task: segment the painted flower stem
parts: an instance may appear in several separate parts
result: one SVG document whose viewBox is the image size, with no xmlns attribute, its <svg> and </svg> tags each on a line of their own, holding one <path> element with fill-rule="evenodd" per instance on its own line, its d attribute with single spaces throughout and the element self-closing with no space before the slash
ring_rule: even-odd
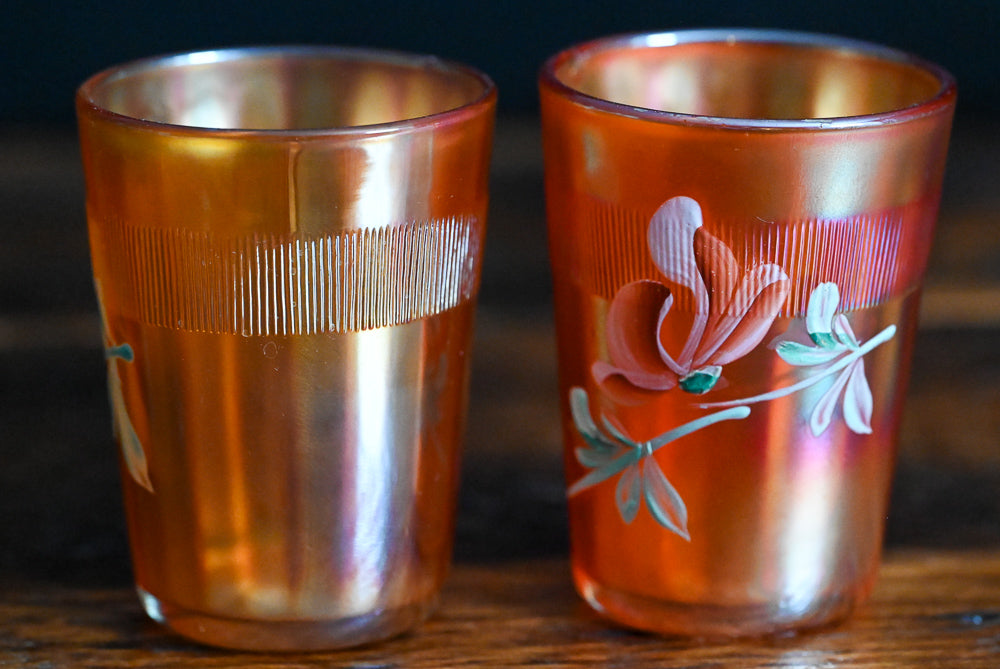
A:
<svg viewBox="0 0 1000 669">
<path fill-rule="evenodd" d="M 735 406 L 694 420 L 671 430 L 649 441 L 636 444 L 624 453 L 599 469 L 595 469 L 568 488 L 568 496 L 572 496 L 597 484 L 623 471 L 631 465 L 669 443 L 708 426 L 722 421 L 746 418 L 751 413 L 748 406 Z"/>
<path fill-rule="evenodd" d="M 890 325 L 848 355 L 839 359 L 821 372 L 806 378 L 792 385 L 759 395 L 730 401 L 698 404 L 699 408 L 705 409 L 731 407 L 768 401 L 789 395 L 811 386 L 823 379 L 843 369 L 875 348 L 893 338 L 896 332 L 896 325 Z"/>
</svg>

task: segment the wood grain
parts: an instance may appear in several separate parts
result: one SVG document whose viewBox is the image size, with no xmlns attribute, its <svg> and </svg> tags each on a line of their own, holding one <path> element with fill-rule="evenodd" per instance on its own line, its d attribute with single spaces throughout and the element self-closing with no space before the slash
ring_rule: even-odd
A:
<svg viewBox="0 0 1000 669">
<path fill-rule="evenodd" d="M 675 668 L 744 667 L 750 669 L 804 667 L 947 667 L 992 668 L 1000 666 L 1000 552 L 918 552 L 891 555 L 886 561 L 873 599 L 846 624 L 821 632 L 721 643 L 703 643 L 638 634 L 608 625 L 585 607 L 572 590 L 564 559 L 457 566 L 448 583 L 438 613 L 414 633 L 370 648 L 304 655 L 245 654 L 220 651 L 193 646 L 148 622 L 129 588 L 75 589 L 42 584 L 6 591 L 0 604 L 0 665 L 39 669 L 51 667 L 204 667 L 208 668 L 279 667 L 429 668 L 434 667 L 648 667 Z"/>
</svg>

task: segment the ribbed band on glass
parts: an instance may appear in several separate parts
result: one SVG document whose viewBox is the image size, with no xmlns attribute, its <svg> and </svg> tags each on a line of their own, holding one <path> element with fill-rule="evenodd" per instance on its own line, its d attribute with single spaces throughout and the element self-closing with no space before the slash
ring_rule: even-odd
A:
<svg viewBox="0 0 1000 669">
<path fill-rule="evenodd" d="M 477 286 L 476 261 L 479 251 L 478 223 L 467 217 L 349 231 L 330 236 L 260 235 L 225 237 L 187 230 L 136 227 L 120 223 L 109 224 L 106 239 L 111 255 L 120 259 L 118 279 L 129 283 L 134 317 L 148 324 L 196 332 L 240 334 L 246 336 L 353 332 L 401 324 L 446 310 L 472 298 Z"/>
<path fill-rule="evenodd" d="M 782 268 L 791 280 L 791 289 L 779 316 L 804 316 L 811 291 L 821 282 L 835 282 L 841 289 L 841 308 L 846 311 L 874 306 L 892 296 L 897 296 L 915 287 L 923 270 L 930 241 L 919 218 L 928 212 L 927 203 L 916 203 L 893 210 L 837 219 L 811 219 L 784 221 L 706 221 L 706 229 L 732 250 L 738 265 L 746 270 L 760 264 L 773 263 Z M 579 236 L 566 242 L 573 247 L 561 255 L 572 265 L 571 275 L 588 291 L 610 300 L 623 285 L 640 280 L 664 281 L 664 276 L 652 262 L 647 242 L 648 216 L 591 200 L 583 209 L 585 220 Z M 674 296 L 676 308 L 689 311 L 694 308 L 688 290 L 679 290 Z"/>
</svg>

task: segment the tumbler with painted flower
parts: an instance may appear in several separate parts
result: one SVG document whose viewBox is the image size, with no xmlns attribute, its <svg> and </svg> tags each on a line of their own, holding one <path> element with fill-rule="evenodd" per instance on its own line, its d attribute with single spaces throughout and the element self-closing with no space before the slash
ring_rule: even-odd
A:
<svg viewBox="0 0 1000 669">
<path fill-rule="evenodd" d="M 817 626 L 842 619 L 867 597 L 875 582 L 920 293 L 937 211 L 955 95 L 954 81 L 941 68 L 896 50 L 846 39 L 782 31 L 702 30 L 605 38 L 571 48 L 548 60 L 540 75 L 547 200 L 567 469 L 573 579 L 583 599 L 605 616 L 626 625 L 659 632 L 714 637 L 753 635 Z"/>
</svg>

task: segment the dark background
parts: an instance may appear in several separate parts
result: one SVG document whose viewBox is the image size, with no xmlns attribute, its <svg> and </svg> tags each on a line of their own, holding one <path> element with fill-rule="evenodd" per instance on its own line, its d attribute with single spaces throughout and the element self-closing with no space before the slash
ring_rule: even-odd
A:
<svg viewBox="0 0 1000 669">
<path fill-rule="evenodd" d="M 127 2 L 108 0 L 4 0 L 0 21 L 0 83 L 0 122 L 72 122 L 72 91 L 87 75 L 125 60 L 174 51 L 257 44 L 314 43 L 378 47 L 434 54 L 471 64 L 491 74 L 500 88 L 501 114 L 531 113 L 536 107 L 535 74 L 540 63 L 552 53 L 572 43 L 611 33 L 701 27 L 773 27 L 832 33 L 875 41 L 916 53 L 949 68 L 960 82 L 960 114 L 986 113 L 1000 109 L 1000 0 L 801 0 L 793 2 L 738 0 L 701 1 L 677 0 L 473 0 L 459 3 L 452 0 L 363 0 L 354 3 L 341 0 L 175 0 L 171 2 Z"/>
</svg>

